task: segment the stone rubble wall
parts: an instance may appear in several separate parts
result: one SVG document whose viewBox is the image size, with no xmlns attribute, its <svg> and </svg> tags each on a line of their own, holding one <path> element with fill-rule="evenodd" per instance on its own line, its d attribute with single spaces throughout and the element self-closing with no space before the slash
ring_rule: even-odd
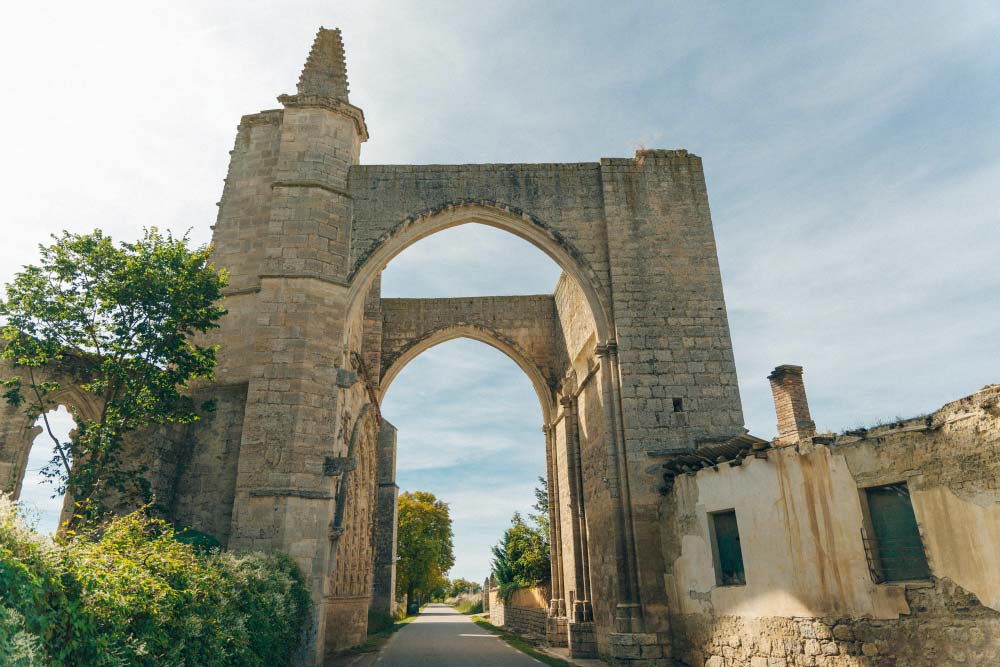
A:
<svg viewBox="0 0 1000 667">
<path fill-rule="evenodd" d="M 1000 616 L 981 606 L 976 599 L 950 582 L 939 580 L 932 587 L 907 590 L 907 598 L 915 613 L 896 620 L 880 620 L 856 618 L 749 618 L 732 616 L 712 617 L 700 615 L 673 616 L 674 648 L 680 659 L 677 665 L 699 667 L 991 667 L 1000 664 Z"/>
</svg>

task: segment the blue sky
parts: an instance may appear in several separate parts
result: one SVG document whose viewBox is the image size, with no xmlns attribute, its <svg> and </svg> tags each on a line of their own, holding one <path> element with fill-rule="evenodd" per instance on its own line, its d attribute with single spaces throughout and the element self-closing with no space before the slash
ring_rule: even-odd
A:
<svg viewBox="0 0 1000 667">
<path fill-rule="evenodd" d="M 6 132 L 0 165 L 6 208 L 0 252 L 0 280 L 37 256 L 34 246 L 52 231 L 101 227 L 120 238 L 133 238 L 144 224 L 191 231 L 195 241 L 207 242 L 239 116 L 275 106 L 275 95 L 291 91 L 318 25 L 344 29 L 352 102 L 364 108 L 372 136 L 361 152 L 365 163 L 565 162 L 631 155 L 637 147 L 689 149 L 704 159 L 748 428 L 766 438 L 774 433 L 774 418 L 765 375 L 778 363 L 802 363 L 816 424 L 832 430 L 928 411 L 1000 379 L 1000 272 L 997 268 L 1000 245 L 1000 6 L 993 2 L 886 3 L 432 2 L 177 2 L 168 3 L 55 2 L 7 9 L 0 30 L 0 84 L 9 96 L 0 113 Z M 404 488 L 430 489 L 452 503 L 456 519 L 457 575 L 483 579 L 489 550 L 512 511 L 529 507 L 535 478 L 544 468 L 539 410 L 529 382 L 511 361 L 480 343 L 457 341 L 430 350 L 402 371 L 386 397 L 384 412 L 400 429 L 400 482 Z M 390 265 L 384 281 L 387 296 L 432 296 L 551 292 L 559 269 L 531 246 L 499 232 L 467 225 L 417 243 Z"/>
</svg>

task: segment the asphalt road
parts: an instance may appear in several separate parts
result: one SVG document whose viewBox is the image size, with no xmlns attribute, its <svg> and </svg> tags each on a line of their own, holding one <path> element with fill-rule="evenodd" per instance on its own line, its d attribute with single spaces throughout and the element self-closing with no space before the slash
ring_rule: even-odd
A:
<svg viewBox="0 0 1000 667">
<path fill-rule="evenodd" d="M 392 636 L 375 661 L 377 667 L 537 667 L 541 662 L 512 648 L 496 636 L 477 626 L 467 617 L 442 604 L 427 605 L 418 617 Z"/>
</svg>

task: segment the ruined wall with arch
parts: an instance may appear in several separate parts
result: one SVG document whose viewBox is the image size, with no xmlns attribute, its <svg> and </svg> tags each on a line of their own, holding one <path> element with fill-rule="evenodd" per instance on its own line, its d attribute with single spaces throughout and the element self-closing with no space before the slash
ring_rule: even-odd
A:
<svg viewBox="0 0 1000 667">
<path fill-rule="evenodd" d="M 56 382 L 60 387 L 44 397 L 45 413 L 63 405 L 74 418 L 95 419 L 99 416 L 102 405 L 97 397 L 82 390 L 78 385 L 79 379 L 62 369 L 53 367 L 28 369 L 16 366 L 8 360 L 0 360 L 0 377 L 5 380 L 17 377 L 22 378 L 22 390 L 23 404 L 19 406 L 12 405 L 4 399 L 0 399 L 0 491 L 10 493 L 15 499 L 19 496 L 24 479 L 29 454 L 36 437 L 43 432 L 43 427 L 36 424 L 36 419 L 28 418 L 27 405 L 37 402 L 37 398 L 31 395 L 30 384 L 32 380 L 37 383 Z"/>
<path fill-rule="evenodd" d="M 300 564 L 309 584 L 315 612 L 303 645 L 302 664 L 319 665 L 329 653 L 364 635 L 364 589 L 370 590 L 376 480 L 383 479 L 376 454 L 381 383 L 421 350 L 450 336 L 471 336 L 505 350 L 532 377 L 543 403 L 554 547 L 550 639 L 579 656 L 602 655 L 616 664 L 667 664 L 671 648 L 659 520 L 659 477 L 649 473 L 651 454 L 689 449 L 743 432 L 743 420 L 701 159 L 683 150 L 639 150 L 633 157 L 560 164 L 362 165 L 361 146 L 369 137 L 363 111 L 349 102 L 340 31 L 320 30 L 294 93 L 278 97 L 281 108 L 244 116 L 240 121 L 213 233 L 213 261 L 231 276 L 222 326 L 204 338 L 221 346 L 215 381 L 196 390 L 226 406 L 223 413 L 147 441 L 151 481 L 173 519 L 220 535 L 230 549 L 284 550 Z M 435 301 L 417 318 L 405 306 L 379 297 L 379 276 L 389 261 L 417 240 L 467 222 L 489 225 L 519 236 L 549 255 L 566 273 L 552 296 L 522 298 L 509 314 L 481 299 L 472 310 Z M 0 416 L 0 475 L 12 480 L 26 427 L 7 412 Z"/>
<path fill-rule="evenodd" d="M 474 339 L 492 346 L 511 357 L 530 378 L 539 396 L 543 414 L 548 415 L 552 412 L 552 395 L 561 380 L 567 366 L 567 356 L 561 328 L 556 312 L 554 298 L 550 295 L 398 299 L 382 299 L 382 330 L 380 387 L 383 394 L 401 369 L 417 355 L 435 345 L 460 337 Z"/>
</svg>

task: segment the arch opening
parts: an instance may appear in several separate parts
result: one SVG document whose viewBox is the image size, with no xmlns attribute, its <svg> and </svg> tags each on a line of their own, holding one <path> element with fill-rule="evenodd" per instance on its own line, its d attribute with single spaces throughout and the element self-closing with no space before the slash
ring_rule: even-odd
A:
<svg viewBox="0 0 1000 667">
<path fill-rule="evenodd" d="M 497 333 L 472 325 L 465 324 L 454 326 L 439 330 L 412 343 L 391 364 L 382 377 L 379 392 L 380 400 L 384 398 L 391 384 L 406 366 L 424 352 L 452 340 L 465 338 L 485 344 L 504 354 L 520 368 L 530 381 L 539 401 L 543 423 L 551 421 L 554 411 L 552 391 L 540 369 L 529 360 L 528 355 L 513 342 L 505 339 Z"/>
<path fill-rule="evenodd" d="M 401 491 L 429 491 L 450 504 L 454 528 L 456 562 L 449 576 L 482 581 L 489 572 L 490 546 L 496 543 L 508 526 L 513 511 L 530 512 L 538 477 L 546 475 L 546 442 L 541 427 L 542 411 L 525 382 L 526 373 L 512 357 L 492 344 L 466 336 L 457 335 L 431 344 L 426 342 L 404 362 L 397 363 L 390 385 L 383 386 L 383 416 L 399 430 L 396 481 Z"/>
<path fill-rule="evenodd" d="M 563 237 L 532 216 L 501 205 L 477 202 L 463 203 L 424 213 L 406 219 L 361 252 L 351 276 L 347 304 L 348 322 L 358 322 L 366 298 L 375 280 L 392 259 L 417 242 L 441 231 L 467 224 L 479 224 L 505 231 L 526 241 L 540 250 L 556 263 L 582 290 L 599 341 L 609 340 L 612 329 L 610 304 L 601 287 L 601 281 L 582 253 Z M 345 330 L 345 344 L 350 339 L 350 332 Z"/>
<path fill-rule="evenodd" d="M 43 534 L 54 534 L 58 529 L 65 511 L 66 493 L 59 476 L 65 468 L 53 438 L 62 443 L 68 442 L 76 424 L 66 405 L 60 404 L 37 418 L 30 432 L 34 436 L 30 445 L 16 492 L 19 503 L 27 512 L 30 518 L 36 522 L 37 530 Z"/>
<path fill-rule="evenodd" d="M 460 556 L 451 575 L 482 581 L 490 566 L 490 549 L 510 526 L 512 512 L 545 517 L 546 542 L 553 548 L 550 585 L 562 591 L 564 584 L 563 552 L 576 538 L 563 538 L 562 520 L 554 509 L 561 502 L 577 502 L 567 495 L 568 469 L 555 468 L 556 447 L 569 448 L 569 430 L 561 441 L 556 424 L 568 424 L 558 397 L 582 390 L 576 383 L 592 380 L 598 342 L 611 339 L 604 281 L 598 279 L 583 255 L 544 224 L 519 212 L 477 202 L 436 210 L 405 221 L 374 242 L 356 263 L 344 304 L 346 319 L 344 352 L 368 380 L 368 390 L 388 423 L 386 441 L 392 443 L 395 489 L 428 490 L 469 514 L 492 513 L 490 529 L 476 536 L 475 562 L 463 564 Z M 515 415 L 489 381 L 469 384 L 463 374 L 440 378 L 424 372 L 428 359 L 451 357 L 456 349 L 470 350 L 504 361 L 500 364 L 517 377 L 521 388 L 514 392 L 522 410 Z M 462 226 L 490 228 L 493 238 L 509 239 L 510 245 L 458 247 L 429 241 L 428 237 Z M 530 463 L 519 463 L 513 454 L 487 462 L 470 454 L 484 445 L 487 450 L 512 442 L 536 458 Z M 520 279 L 518 261 L 551 267 L 551 281 L 528 283 Z M 407 278 L 391 277 L 396 265 L 390 261 L 405 253 L 400 274 L 409 276 L 399 296 L 384 295 L 387 285 Z M 414 397 L 413 420 L 399 419 L 396 408 L 408 384 Z M 444 485 L 427 487 L 406 468 L 437 470 Z M 601 403 L 591 395 L 585 402 L 584 419 L 601 420 L 606 416 Z M 480 259 L 473 287 L 461 279 L 469 273 L 470 258 Z M 456 544 L 470 536 L 470 525 L 455 524 Z M 554 499 L 542 501 L 536 491 L 554 483 Z M 516 475 L 514 485 L 496 478 L 503 471 Z M 441 400 L 440 384 L 453 395 Z M 407 251 L 418 243 L 425 249 L 412 253 Z M 497 249 L 507 256 L 497 262 Z M 539 502 L 549 505 L 538 514 Z M 561 458 L 570 461 L 568 448 Z"/>
</svg>

